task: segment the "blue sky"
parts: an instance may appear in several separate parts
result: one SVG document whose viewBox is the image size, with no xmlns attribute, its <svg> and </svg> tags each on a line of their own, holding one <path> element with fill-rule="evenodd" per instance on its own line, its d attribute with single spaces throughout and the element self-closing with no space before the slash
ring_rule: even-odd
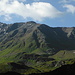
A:
<svg viewBox="0 0 75 75">
<path fill-rule="evenodd" d="M 0 22 L 6 23 L 10 23 L 21 22 L 34 21 L 38 23 L 45 24 L 46 24 L 52 27 L 75 27 L 75 0 L 0 0 Z"/>
</svg>

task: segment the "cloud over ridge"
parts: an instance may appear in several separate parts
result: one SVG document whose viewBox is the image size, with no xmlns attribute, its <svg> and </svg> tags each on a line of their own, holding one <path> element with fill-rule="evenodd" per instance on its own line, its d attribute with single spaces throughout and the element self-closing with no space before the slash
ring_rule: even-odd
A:
<svg viewBox="0 0 75 75">
<path fill-rule="evenodd" d="M 0 0 L 0 8 L 1 6 L 0 11 L 0 17 L 2 14 L 5 18 L 6 21 L 7 19 L 7 21 L 11 19 L 10 15 L 13 14 L 19 15 L 20 16 L 24 18 L 25 19 L 30 17 L 31 18 L 35 20 L 40 21 L 44 19 L 45 18 L 53 18 L 58 17 L 63 14 L 62 12 L 58 10 L 53 6 L 49 3 L 41 2 L 34 2 L 31 4 L 25 4 L 22 2 L 20 2 L 20 0 Z M 23 1 L 24 1 L 26 0 L 21 0 Z"/>
</svg>

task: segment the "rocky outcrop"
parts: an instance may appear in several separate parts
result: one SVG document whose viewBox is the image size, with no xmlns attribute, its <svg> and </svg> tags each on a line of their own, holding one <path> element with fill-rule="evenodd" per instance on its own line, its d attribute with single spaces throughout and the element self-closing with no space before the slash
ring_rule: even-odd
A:
<svg viewBox="0 0 75 75">
<path fill-rule="evenodd" d="M 59 68 L 56 69 L 56 70 L 49 72 L 45 73 L 41 73 L 35 74 L 33 75 L 75 75 L 75 62 L 74 64 L 68 65 L 64 65 Z M 29 74 L 32 75 L 34 74 Z"/>
</svg>

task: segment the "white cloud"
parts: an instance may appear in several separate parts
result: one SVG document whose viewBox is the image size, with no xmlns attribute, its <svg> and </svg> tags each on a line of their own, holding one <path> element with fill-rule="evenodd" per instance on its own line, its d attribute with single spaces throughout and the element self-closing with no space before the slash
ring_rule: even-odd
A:
<svg viewBox="0 0 75 75">
<path fill-rule="evenodd" d="M 68 3 L 70 1 L 68 0 L 61 0 L 63 1 L 59 1 L 59 3 Z"/>
<path fill-rule="evenodd" d="M 58 2 L 61 3 L 66 3 L 64 4 L 69 3 L 75 1 L 75 0 L 62 0 Z"/>
<path fill-rule="evenodd" d="M 11 18 L 9 15 L 5 15 L 4 20 L 8 21 L 12 19 Z"/>
<path fill-rule="evenodd" d="M 16 1 L 24 2 L 27 0 L 18 0 Z"/>
<path fill-rule="evenodd" d="M 41 21 L 42 19 L 47 18 L 54 18 L 59 16 L 63 14 L 63 13 L 58 10 L 53 6 L 49 3 L 41 2 L 35 2 L 31 4 L 24 4 L 21 2 L 19 1 L 21 0 L 0 0 L 0 8 L 1 6 L 0 11 L 0 15 L 2 15 L 6 17 L 6 18 L 9 17 L 10 20 L 11 18 L 9 16 L 13 14 L 17 14 L 17 15 L 21 16 L 26 19 L 27 18 L 29 17 L 35 20 Z"/>
<path fill-rule="evenodd" d="M 75 12 L 75 6 L 69 4 L 65 4 L 67 5 L 62 6 L 68 9 L 66 11 L 71 13 L 74 14 Z"/>
</svg>

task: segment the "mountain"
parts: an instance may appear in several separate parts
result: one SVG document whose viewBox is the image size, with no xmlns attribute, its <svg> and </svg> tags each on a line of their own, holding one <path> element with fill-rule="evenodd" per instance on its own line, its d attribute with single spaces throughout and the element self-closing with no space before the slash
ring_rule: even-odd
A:
<svg viewBox="0 0 75 75">
<path fill-rule="evenodd" d="M 63 65 L 72 64 L 75 62 L 75 27 L 51 27 L 47 25 L 43 24 L 40 24 L 33 21 L 28 21 L 30 22 L 20 23 L 9 24 L 1 23 L 0 21 L 0 67 L 1 73 L 7 72 L 9 71 L 13 71 L 18 72 L 22 74 L 41 73 L 46 72 L 48 72 L 54 70 L 59 67 Z M 13 62 L 15 65 L 16 66 L 11 65 Z M 16 68 L 17 66 L 21 67 L 22 67 L 22 68 Z M 27 68 L 23 68 L 22 66 L 24 66 Z"/>
<path fill-rule="evenodd" d="M 41 53 L 45 53 L 49 54 L 47 53 L 53 54 L 59 51 L 60 50 L 74 50 L 75 48 L 74 43 L 75 45 L 75 29 L 74 27 L 70 28 L 64 27 L 59 27 L 53 28 L 43 24 L 38 24 L 32 21 L 29 22 L 25 23 L 15 23 L 10 25 L 0 24 L 0 29 L 1 29 L 0 33 L 1 37 L 0 40 L 1 44 L 0 42 L 1 47 L 0 48 L 3 50 L 8 48 L 12 48 L 10 47 L 14 48 L 15 45 L 17 47 L 15 48 L 20 48 L 26 52 L 29 53 L 33 52 L 34 53 L 38 53 L 38 54 L 40 53 L 36 51 L 40 51 L 39 50 L 43 52 Z"/>
</svg>

